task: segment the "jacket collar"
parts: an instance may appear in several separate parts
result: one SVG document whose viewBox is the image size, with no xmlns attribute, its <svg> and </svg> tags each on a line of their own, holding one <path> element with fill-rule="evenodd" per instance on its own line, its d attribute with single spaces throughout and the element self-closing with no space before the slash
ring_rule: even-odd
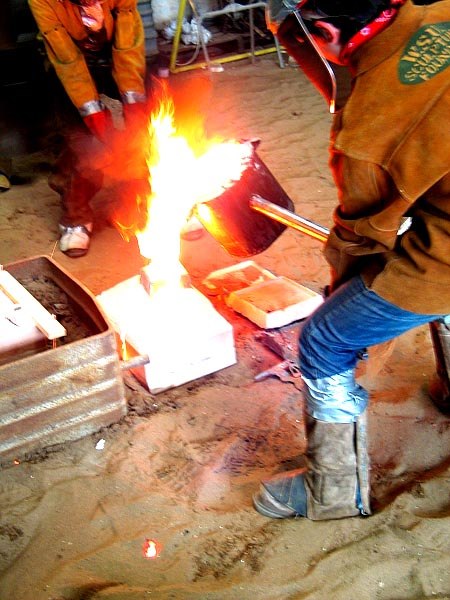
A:
<svg viewBox="0 0 450 600">
<path fill-rule="evenodd" d="M 390 26 L 365 44 L 352 55 L 349 66 L 353 76 L 357 76 L 375 67 L 384 61 L 403 47 L 411 36 L 411 32 L 419 28 L 424 16 L 425 10 L 425 6 L 418 6 L 413 4 L 412 0 L 409 0 L 400 10 L 397 16 Z"/>
</svg>

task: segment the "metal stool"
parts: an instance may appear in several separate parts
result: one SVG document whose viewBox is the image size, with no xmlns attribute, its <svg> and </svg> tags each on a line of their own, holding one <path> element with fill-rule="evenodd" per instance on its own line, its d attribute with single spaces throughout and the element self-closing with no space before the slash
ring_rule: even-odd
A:
<svg viewBox="0 0 450 600">
<path fill-rule="evenodd" d="M 220 64 L 248 58 L 254 63 L 255 56 L 265 55 L 270 53 L 277 52 L 280 67 L 284 69 L 284 62 L 280 46 L 278 40 L 274 37 L 274 47 L 257 50 L 255 48 L 254 21 L 253 10 L 256 8 L 266 8 L 266 2 L 262 0 L 245 5 L 233 2 L 221 9 L 201 13 L 196 4 L 195 0 L 188 0 L 197 24 L 199 38 L 205 60 L 204 62 L 182 65 L 184 66 L 177 66 L 178 51 L 187 0 L 180 0 L 177 23 L 170 60 L 170 71 L 173 73 L 206 67 L 211 71 L 214 64 Z M 212 18 L 227 14 L 231 14 L 249 10 L 250 47 L 250 51 L 235 54 L 218 58 L 211 60 L 203 33 L 202 24 L 205 19 Z"/>
</svg>

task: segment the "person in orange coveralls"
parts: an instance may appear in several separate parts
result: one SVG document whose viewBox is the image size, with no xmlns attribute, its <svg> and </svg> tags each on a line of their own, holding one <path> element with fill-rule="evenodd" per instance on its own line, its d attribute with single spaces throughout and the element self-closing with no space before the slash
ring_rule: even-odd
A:
<svg viewBox="0 0 450 600">
<path fill-rule="evenodd" d="M 50 186 L 61 194 L 63 211 L 59 226 L 61 236 L 59 243 L 60 250 L 70 257 L 80 257 L 87 253 L 93 228 L 93 213 L 89 203 L 102 186 L 104 178 L 101 165 L 106 152 L 114 156 L 115 132 L 111 113 L 102 101 L 101 95 L 121 100 L 125 123 L 131 134 L 137 133 L 144 125 L 147 112 L 147 101 L 145 81 L 146 70 L 143 26 L 135 0 L 29 0 L 29 4 L 43 40 L 48 58 L 70 102 L 70 109 L 76 109 L 76 126 L 66 123 L 66 146 L 57 163 L 55 173 L 49 179 Z M 143 157 L 135 157 L 135 163 L 140 165 L 130 182 L 128 193 L 133 196 L 132 204 L 148 193 L 148 175 Z"/>
<path fill-rule="evenodd" d="M 339 204 L 334 213 L 334 224 L 325 247 L 325 256 L 331 268 L 330 294 L 305 322 L 299 337 L 300 368 L 305 390 L 308 470 L 284 472 L 263 482 L 253 501 L 256 509 L 270 518 L 306 517 L 315 521 L 371 514 L 365 417 L 369 394 L 355 381 L 355 367 L 369 347 L 385 342 L 428 322 L 441 341 L 437 347 L 438 377 L 433 396 L 449 411 L 450 318 L 450 136 L 447 131 L 450 111 L 450 0 L 445 0 L 423 7 L 404 0 L 268 0 L 268 26 L 327 100 L 332 113 L 336 111 L 331 134 L 330 165 L 338 189 Z M 328 61 L 348 67 L 352 77 L 351 93 L 343 105 L 336 107 L 336 78 Z"/>
</svg>

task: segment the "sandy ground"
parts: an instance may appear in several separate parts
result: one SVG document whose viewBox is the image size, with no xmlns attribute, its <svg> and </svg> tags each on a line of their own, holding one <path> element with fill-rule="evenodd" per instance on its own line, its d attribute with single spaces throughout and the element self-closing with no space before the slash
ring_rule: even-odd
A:
<svg viewBox="0 0 450 600">
<path fill-rule="evenodd" d="M 450 598 L 449 420 L 438 412 L 427 397 L 427 383 L 435 368 L 428 329 L 418 329 L 400 338 L 387 361 L 362 371 L 362 380 L 372 393 L 369 420 L 374 516 L 319 523 L 300 519 L 286 521 L 268 520 L 254 511 L 250 500 L 261 478 L 298 464 L 305 445 L 301 394 L 293 385 L 274 379 L 254 383 L 253 376 L 279 360 L 258 341 L 258 328 L 229 309 L 220 295 L 211 298 L 218 310 L 234 325 L 238 364 L 206 377 L 154 396 L 127 376 L 128 414 L 122 421 L 83 439 L 61 445 L 0 471 L 0 599 L 5 600 L 140 600 L 146 598 L 180 600 L 395 599 Z M 327 167 L 327 140 L 330 121 L 325 104 L 293 66 L 281 70 L 272 54 L 253 66 L 245 62 L 228 64 L 224 72 L 212 74 L 210 93 L 202 100 L 209 133 L 235 138 L 261 138 L 259 154 L 295 202 L 297 213 L 329 227 L 336 195 Z M 82 259 L 71 260 L 55 249 L 60 198 L 46 186 L 47 158 L 40 153 L 15 159 L 16 170 L 33 175 L 33 182 L 14 187 L 0 197 L 0 260 L 3 264 L 38 255 L 49 255 L 96 294 L 137 273 L 143 262 L 135 242 L 126 243 L 108 222 L 108 209 L 114 191 L 104 190 L 95 202 L 98 216 L 91 251 Z M 327 282 L 327 268 L 321 255 L 321 244 L 290 229 L 255 259 L 259 265 L 320 291 Z M 195 284 L 213 270 L 237 263 L 207 233 L 200 240 L 183 242 L 183 261 Z M 174 87 L 195 79 L 208 88 L 208 75 L 198 72 L 170 77 Z M 160 555 L 151 561 L 141 553 L 146 539 L 157 540 Z M 99 439 L 105 440 L 104 450 L 95 449 Z"/>
</svg>

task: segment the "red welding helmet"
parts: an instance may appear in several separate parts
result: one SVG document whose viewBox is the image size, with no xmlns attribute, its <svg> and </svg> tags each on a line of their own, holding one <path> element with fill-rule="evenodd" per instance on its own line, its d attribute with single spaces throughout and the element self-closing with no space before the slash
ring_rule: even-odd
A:
<svg viewBox="0 0 450 600">
<path fill-rule="evenodd" d="M 330 112 L 335 112 L 337 91 L 335 74 L 329 62 L 325 57 L 316 40 L 324 38 L 324 28 L 320 24 L 328 24 L 339 32 L 339 45 L 343 48 L 338 60 L 334 61 L 340 64 L 347 64 L 350 53 L 363 42 L 368 40 L 390 23 L 397 13 L 398 8 L 405 0 L 335 0 L 269 0 L 266 9 L 267 26 L 296 61 L 307 76 L 328 102 Z"/>
</svg>

